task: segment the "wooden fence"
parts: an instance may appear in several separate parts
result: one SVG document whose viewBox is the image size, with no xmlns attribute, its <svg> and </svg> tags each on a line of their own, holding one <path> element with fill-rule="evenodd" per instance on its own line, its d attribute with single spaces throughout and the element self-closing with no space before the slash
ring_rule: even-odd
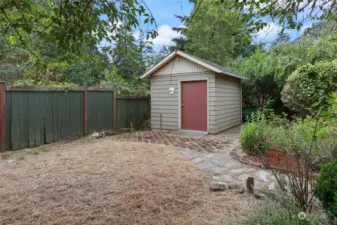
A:
<svg viewBox="0 0 337 225">
<path fill-rule="evenodd" d="M 117 97 L 114 90 L 108 89 L 95 89 L 87 88 L 64 90 L 48 88 L 22 88 L 6 87 L 5 82 L 0 82 L 0 151 L 12 150 L 16 150 L 29 147 L 34 147 L 50 143 L 57 141 L 85 135 L 94 131 L 100 131 L 104 129 L 115 130 L 132 126 L 136 129 L 141 128 L 145 121 L 149 119 L 149 97 L 139 98 Z"/>
</svg>

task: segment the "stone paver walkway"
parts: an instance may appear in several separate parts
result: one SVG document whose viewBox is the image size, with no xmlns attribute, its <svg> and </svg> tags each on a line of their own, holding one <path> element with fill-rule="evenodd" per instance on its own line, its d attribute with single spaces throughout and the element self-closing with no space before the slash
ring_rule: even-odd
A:
<svg viewBox="0 0 337 225">
<path fill-rule="evenodd" d="M 163 144 L 177 147 L 181 148 L 185 148 L 195 150 L 201 152 L 215 152 L 221 149 L 225 148 L 226 143 L 219 140 L 214 140 L 198 139 L 182 137 L 173 135 L 169 132 L 151 131 L 136 131 L 138 132 L 126 133 L 121 135 L 113 136 L 119 141 L 137 142 L 157 144 Z"/>
<path fill-rule="evenodd" d="M 221 153 L 209 153 L 197 152 L 189 150 L 183 150 L 178 153 L 186 158 L 191 159 L 202 171 L 211 176 L 213 180 L 218 181 L 237 184 L 244 188 L 245 182 L 248 177 L 254 177 L 255 181 L 255 188 L 258 189 L 266 188 L 271 189 L 275 189 L 275 179 L 270 171 L 268 170 L 258 168 L 243 164 L 233 159 L 229 154 L 225 152 Z"/>
<path fill-rule="evenodd" d="M 242 151 L 238 146 L 239 135 L 237 127 L 236 130 L 226 132 L 218 135 L 209 135 L 199 139 L 181 137 L 172 135 L 168 132 L 149 131 L 135 132 L 115 136 L 114 138 L 119 141 L 151 143 L 154 144 L 163 144 L 177 147 L 178 154 L 191 160 L 195 165 L 199 167 L 201 171 L 210 176 L 211 176 L 214 181 L 218 181 L 237 184 L 242 187 L 245 185 L 245 182 L 248 177 L 254 177 L 255 181 L 255 188 L 258 189 L 266 188 L 271 189 L 275 189 L 276 184 L 275 179 L 270 171 L 243 164 L 237 161 L 230 156 L 230 152 L 235 151 Z"/>
</svg>

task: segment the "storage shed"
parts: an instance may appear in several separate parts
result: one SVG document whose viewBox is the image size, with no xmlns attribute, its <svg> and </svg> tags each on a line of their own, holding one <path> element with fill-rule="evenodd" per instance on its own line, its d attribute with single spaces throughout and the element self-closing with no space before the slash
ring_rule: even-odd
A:
<svg viewBox="0 0 337 225">
<path fill-rule="evenodd" d="M 205 131 L 209 133 L 217 133 L 241 124 L 242 120 L 242 99 L 241 80 L 245 78 L 225 69 L 218 65 L 180 51 L 174 51 L 160 62 L 140 77 L 143 78 L 150 77 L 151 81 L 151 125 L 152 129 L 173 130 L 180 130 L 180 129 Z"/>
</svg>

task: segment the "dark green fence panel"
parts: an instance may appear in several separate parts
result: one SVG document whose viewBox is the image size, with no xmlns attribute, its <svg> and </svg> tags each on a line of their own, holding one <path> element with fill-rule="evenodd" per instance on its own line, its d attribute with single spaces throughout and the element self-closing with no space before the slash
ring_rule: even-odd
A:
<svg viewBox="0 0 337 225">
<path fill-rule="evenodd" d="M 53 135 L 49 134 L 46 138 L 47 142 L 49 142 L 67 139 L 71 137 L 82 136 L 84 132 L 83 122 L 84 118 L 83 107 L 84 102 L 83 99 L 83 92 L 65 92 L 67 93 L 59 92 L 54 92 L 51 99 L 50 104 L 48 107 L 47 114 L 48 115 L 52 114 L 52 116 L 48 117 L 46 129 L 51 130 Z"/>
<path fill-rule="evenodd" d="M 26 126 L 28 120 L 29 121 L 30 120 L 29 113 L 30 115 L 29 108 L 29 103 L 27 99 L 28 96 L 26 92 L 13 92 L 12 95 L 11 101 L 12 106 L 11 119 L 11 123 L 6 126 L 11 126 L 11 140 L 12 144 L 11 145 L 13 150 L 21 149 L 24 148 L 28 147 L 28 142 L 29 138 L 28 135 L 29 133 L 28 126 Z"/>
<path fill-rule="evenodd" d="M 15 150 L 30 147 L 34 147 L 53 142 L 70 138 L 76 136 L 82 136 L 84 131 L 83 124 L 83 92 L 68 92 L 54 91 L 56 92 L 46 91 L 15 91 L 6 93 L 7 105 L 6 109 L 7 121 L 7 133 L 6 137 L 7 141 L 7 149 Z"/>
<path fill-rule="evenodd" d="M 11 102 L 12 93 L 10 92 L 6 92 L 6 149 L 10 149 L 12 148 L 11 143 L 11 124 L 12 106 L 12 100 Z"/>
<path fill-rule="evenodd" d="M 140 129 L 149 118 L 149 99 L 127 99 L 119 98 L 121 99 L 117 99 L 117 127 L 118 129 L 123 128 L 128 128 L 131 126 L 131 122 L 134 129 Z"/>
<path fill-rule="evenodd" d="M 114 98 L 114 93 L 111 91 L 88 91 L 88 132 L 90 133 L 94 131 L 100 131 L 103 129 L 113 129 L 113 122 L 114 114 L 113 110 Z"/>
<path fill-rule="evenodd" d="M 85 89 L 73 89 L 69 91 L 64 91 L 47 88 L 34 89 L 14 88 L 8 88 L 6 92 L 6 150 L 15 150 L 30 147 L 34 147 L 74 137 L 82 136 L 85 130 L 84 126 L 87 122 L 88 133 L 105 129 L 124 128 L 128 128 L 132 125 L 134 129 L 139 129 L 143 126 L 145 121 L 149 119 L 150 113 L 149 98 L 115 98 L 113 90 L 104 89 L 91 89 L 86 92 Z M 87 108 L 87 121 L 84 117 L 84 109 Z M 84 105 L 87 98 L 87 106 Z M 116 118 L 116 124 L 113 123 Z"/>
</svg>

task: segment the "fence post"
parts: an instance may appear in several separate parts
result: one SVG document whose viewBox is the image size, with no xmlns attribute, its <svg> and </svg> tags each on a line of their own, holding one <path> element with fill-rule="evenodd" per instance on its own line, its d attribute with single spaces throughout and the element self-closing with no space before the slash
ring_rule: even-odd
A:
<svg viewBox="0 0 337 225">
<path fill-rule="evenodd" d="M 88 121 L 88 89 L 86 86 L 84 89 L 84 105 L 83 103 L 84 109 L 83 107 L 84 113 L 83 112 L 84 118 L 84 122 L 83 120 L 84 124 L 83 124 L 84 126 L 84 135 L 87 135 L 88 133 L 88 123 L 87 125 Z"/>
<path fill-rule="evenodd" d="M 113 91 L 114 98 L 113 101 L 113 127 L 116 132 L 117 129 L 117 99 L 116 101 L 117 96 L 116 91 Z"/>
<path fill-rule="evenodd" d="M 0 143 L 1 151 L 4 152 L 6 151 L 6 84 L 4 81 L 0 81 Z"/>
</svg>

